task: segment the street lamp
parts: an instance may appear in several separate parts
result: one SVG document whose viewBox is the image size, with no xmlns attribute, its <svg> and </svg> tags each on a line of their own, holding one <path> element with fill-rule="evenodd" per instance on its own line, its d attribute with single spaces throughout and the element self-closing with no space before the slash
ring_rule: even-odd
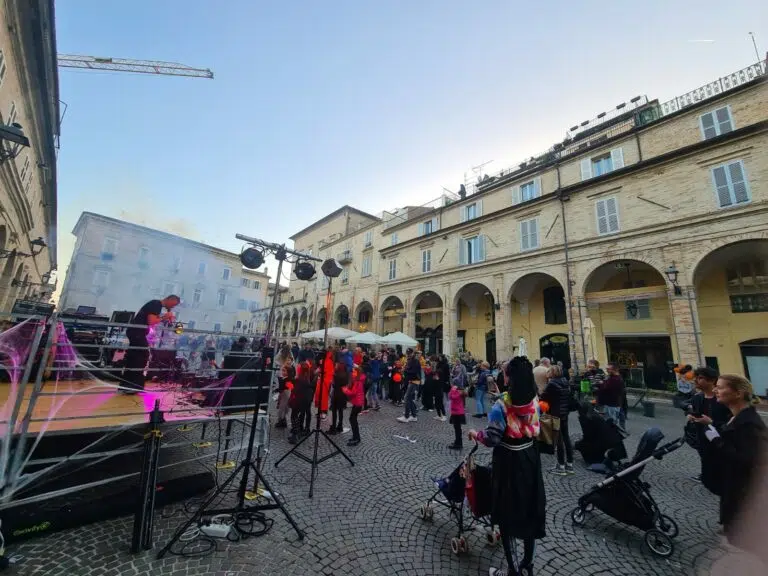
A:
<svg viewBox="0 0 768 576">
<path fill-rule="evenodd" d="M 665 273 L 668 279 L 673 286 L 675 296 L 682 296 L 682 290 L 678 283 L 678 279 L 679 271 L 673 262 L 665 271 Z"/>
</svg>

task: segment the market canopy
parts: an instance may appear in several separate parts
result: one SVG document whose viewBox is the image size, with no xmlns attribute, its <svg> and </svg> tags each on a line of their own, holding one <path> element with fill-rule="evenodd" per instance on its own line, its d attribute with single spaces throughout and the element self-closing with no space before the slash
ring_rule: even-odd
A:
<svg viewBox="0 0 768 576">
<path fill-rule="evenodd" d="M 330 327 L 327 331 L 328 338 L 334 340 L 344 340 L 357 335 L 360 333 L 340 327 Z M 325 330 L 314 330 L 316 331 L 306 332 L 301 335 L 301 339 L 314 339 L 323 340 L 326 332 Z"/>
<path fill-rule="evenodd" d="M 401 332 L 395 332 L 385 336 L 380 339 L 379 343 L 382 344 L 393 346 L 399 345 L 405 347 L 416 347 L 419 343 L 414 339 Z"/>
<path fill-rule="evenodd" d="M 364 332 L 348 338 L 346 340 L 349 342 L 356 344 L 361 344 L 372 345 L 379 344 L 382 338 L 376 334 L 372 332 Z"/>
</svg>

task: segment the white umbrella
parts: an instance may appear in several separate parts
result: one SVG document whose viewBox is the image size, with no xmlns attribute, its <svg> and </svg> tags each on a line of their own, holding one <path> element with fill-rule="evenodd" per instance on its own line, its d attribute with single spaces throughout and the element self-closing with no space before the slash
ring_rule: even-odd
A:
<svg viewBox="0 0 768 576">
<path fill-rule="evenodd" d="M 376 334 L 372 332 L 364 332 L 351 337 L 347 338 L 347 341 L 351 343 L 358 344 L 374 345 L 379 343 L 381 341 L 381 337 Z"/>
<path fill-rule="evenodd" d="M 382 337 L 379 343 L 394 346 L 398 345 L 406 347 L 416 347 L 419 343 L 414 339 L 401 332 L 395 332 Z"/>
<path fill-rule="evenodd" d="M 339 327 L 330 327 L 327 331 L 328 338 L 334 340 L 343 340 L 359 334 L 354 331 Z M 301 339 L 316 339 L 323 340 L 325 336 L 325 330 L 317 330 L 301 334 Z"/>
</svg>

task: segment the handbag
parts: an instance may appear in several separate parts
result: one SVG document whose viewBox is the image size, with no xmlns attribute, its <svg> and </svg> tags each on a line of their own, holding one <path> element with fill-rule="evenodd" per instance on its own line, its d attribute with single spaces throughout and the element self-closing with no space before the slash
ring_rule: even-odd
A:
<svg viewBox="0 0 768 576">
<path fill-rule="evenodd" d="M 548 414 L 542 414 L 540 417 L 540 428 L 538 438 L 537 438 L 540 451 L 549 454 L 554 454 L 554 433 L 556 428 L 554 418 Z"/>
</svg>

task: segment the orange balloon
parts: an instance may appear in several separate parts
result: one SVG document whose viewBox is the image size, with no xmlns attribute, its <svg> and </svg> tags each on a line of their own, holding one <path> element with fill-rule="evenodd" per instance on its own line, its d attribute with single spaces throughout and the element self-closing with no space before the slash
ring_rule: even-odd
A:
<svg viewBox="0 0 768 576">
<path fill-rule="evenodd" d="M 550 409 L 550 408 L 549 404 L 545 401 L 540 401 L 539 404 L 540 408 L 543 413 L 548 413 Z"/>
<path fill-rule="evenodd" d="M 393 376 L 392 378 L 394 382 L 398 383 L 402 381 L 402 376 L 401 374 L 396 372 Z"/>
</svg>

